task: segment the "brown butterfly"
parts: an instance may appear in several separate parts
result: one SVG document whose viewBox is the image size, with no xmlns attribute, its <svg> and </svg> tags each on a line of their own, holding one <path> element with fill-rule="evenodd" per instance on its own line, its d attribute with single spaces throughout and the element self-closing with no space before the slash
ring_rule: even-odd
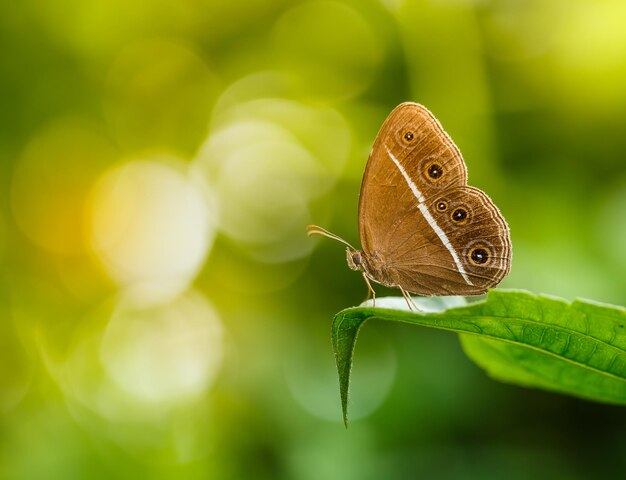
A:
<svg viewBox="0 0 626 480">
<path fill-rule="evenodd" d="M 467 169 L 459 150 L 430 111 L 417 103 L 405 102 L 396 107 L 385 120 L 376 138 L 366 166 L 361 188 L 359 207 L 359 229 L 362 251 L 356 249 L 339 237 L 316 225 L 308 225 L 308 234 L 320 234 L 342 242 L 347 246 L 347 259 L 350 269 L 361 271 L 375 302 L 375 295 L 370 280 L 388 287 L 398 287 L 412 309 L 411 293 L 422 295 L 477 295 L 498 284 L 509 273 L 511 258 L 511 244 L 508 226 L 497 207 L 483 191 L 467 185 Z"/>
</svg>

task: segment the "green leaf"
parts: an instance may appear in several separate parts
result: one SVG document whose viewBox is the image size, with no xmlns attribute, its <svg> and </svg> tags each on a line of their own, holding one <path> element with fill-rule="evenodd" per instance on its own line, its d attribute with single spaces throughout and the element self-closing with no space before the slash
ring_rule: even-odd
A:
<svg viewBox="0 0 626 480">
<path fill-rule="evenodd" d="M 402 298 L 377 299 L 376 309 L 367 304 L 343 310 L 335 316 L 332 326 L 332 340 L 339 377 L 344 423 L 348 424 L 348 395 L 352 360 L 358 332 L 365 321 L 372 318 L 396 321 L 458 332 L 466 354 L 495 379 L 529 387 L 535 387 L 572 395 L 591 400 L 626 405 L 626 310 L 620 307 L 579 300 L 569 303 L 564 300 L 515 290 L 491 290 L 485 300 L 464 306 L 433 312 L 433 302 L 439 301 L 441 307 L 459 303 L 458 298 L 444 299 L 415 299 L 421 308 L 428 307 L 430 312 L 409 312 Z"/>
</svg>

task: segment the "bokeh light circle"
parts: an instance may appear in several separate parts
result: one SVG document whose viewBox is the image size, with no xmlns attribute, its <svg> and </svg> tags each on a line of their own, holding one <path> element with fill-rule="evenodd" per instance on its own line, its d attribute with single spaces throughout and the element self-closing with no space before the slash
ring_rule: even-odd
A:
<svg viewBox="0 0 626 480">
<path fill-rule="evenodd" d="M 106 93 L 103 104 L 105 113 L 119 143 L 128 149 L 154 148 L 161 146 L 192 153 L 203 139 L 212 104 L 218 88 L 217 81 L 204 59 L 189 46 L 169 39 L 151 39 L 130 44 L 123 48 L 112 63 L 106 78 Z"/>
<path fill-rule="evenodd" d="M 216 311 L 203 295 L 193 292 L 189 292 L 169 303 L 150 308 L 136 308 L 133 303 L 120 305 L 113 315 L 104 334 L 100 350 L 102 364 L 110 377 L 121 389 L 142 402 L 170 404 L 203 394 L 214 379 L 218 371 L 223 353 L 222 336 L 222 326 Z"/>
<path fill-rule="evenodd" d="M 341 406 L 337 396 L 338 392 L 337 373 L 332 354 L 321 358 L 319 353 L 325 349 L 310 339 L 299 339 L 297 351 L 290 352 L 289 361 L 284 364 L 285 379 L 290 392 L 296 402 L 309 414 L 320 419 L 341 422 L 342 418 Z M 368 416 L 378 408 L 386 398 L 394 382 L 396 371 L 396 354 L 391 344 L 383 336 L 365 332 L 359 338 L 358 366 L 351 376 L 351 395 L 359 401 L 353 401 L 350 406 L 350 419 L 354 420 Z"/>
<path fill-rule="evenodd" d="M 346 98 L 355 96 L 364 90 L 372 80 L 374 73 L 382 58 L 381 42 L 377 39 L 372 28 L 359 12 L 342 3 L 325 1 L 303 3 L 284 13 L 275 26 L 273 34 L 273 46 L 285 70 L 297 74 L 310 92 L 326 98 Z"/>
<path fill-rule="evenodd" d="M 221 103 L 215 114 L 211 133 L 197 156 L 194 166 L 214 187 L 221 204 L 221 230 L 240 245 L 256 260 L 268 262 L 284 262 L 301 258 L 311 251 L 313 243 L 302 234 L 304 225 L 311 222 L 309 210 L 311 202 L 322 195 L 335 185 L 347 161 L 351 145 L 351 133 L 346 121 L 338 112 L 330 108 L 282 98 L 258 98 L 239 103 L 233 102 L 229 92 L 230 101 Z"/>
<path fill-rule="evenodd" d="M 127 288 L 137 301 L 160 301 L 172 297 L 186 289 L 202 266 L 214 239 L 216 223 L 211 194 L 185 172 L 184 165 L 171 158 L 154 157 L 146 160 L 136 160 L 110 170 L 98 182 L 93 191 L 91 205 L 92 216 L 91 237 L 93 248 L 111 277 L 121 286 Z"/>
<path fill-rule="evenodd" d="M 11 198 L 14 216 L 21 230 L 31 242 L 48 251 L 59 254 L 73 255 L 85 252 L 85 209 L 90 187 L 97 177 L 115 159 L 117 154 L 109 142 L 105 140 L 87 120 L 76 118 L 60 119 L 32 139 L 24 150 L 15 167 L 12 182 Z"/>
</svg>

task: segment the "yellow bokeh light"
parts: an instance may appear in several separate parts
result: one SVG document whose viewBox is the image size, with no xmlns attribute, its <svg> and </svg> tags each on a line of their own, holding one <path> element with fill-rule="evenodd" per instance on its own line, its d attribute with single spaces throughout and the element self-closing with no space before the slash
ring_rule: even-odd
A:
<svg viewBox="0 0 626 480">
<path fill-rule="evenodd" d="M 202 266 L 213 241 L 216 221 L 209 193 L 186 174 L 184 165 L 168 157 L 153 157 L 148 160 L 137 160 L 118 167 L 106 173 L 94 188 L 91 205 L 92 216 L 91 235 L 93 249 L 113 279 L 138 301 L 146 302 L 159 301 L 170 298 L 185 289 Z"/>
<path fill-rule="evenodd" d="M 84 228 L 86 199 L 92 183 L 100 172 L 116 158 L 116 153 L 110 144 L 94 130 L 88 121 L 77 119 L 60 120 L 32 139 L 22 154 L 14 171 L 11 196 L 13 211 L 18 225 L 31 242 L 46 250 L 56 253 L 70 255 L 83 253 L 85 247 Z"/>
</svg>

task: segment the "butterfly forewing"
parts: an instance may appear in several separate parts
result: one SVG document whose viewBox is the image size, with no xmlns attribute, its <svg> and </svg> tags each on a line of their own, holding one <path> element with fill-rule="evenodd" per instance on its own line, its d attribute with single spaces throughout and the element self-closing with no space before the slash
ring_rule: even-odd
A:
<svg viewBox="0 0 626 480">
<path fill-rule="evenodd" d="M 445 295 L 478 294 L 497 284 L 509 270 L 511 251 L 508 227 L 500 213 L 488 196 L 481 191 L 467 185 L 467 171 L 460 152 L 432 114 L 423 106 L 412 103 L 404 103 L 397 107 L 385 121 L 376 139 L 365 172 L 361 190 L 359 213 L 360 236 L 365 255 L 372 259 L 374 266 L 371 272 L 373 279 L 387 285 L 399 286 L 409 291 L 426 295 Z"/>
</svg>

